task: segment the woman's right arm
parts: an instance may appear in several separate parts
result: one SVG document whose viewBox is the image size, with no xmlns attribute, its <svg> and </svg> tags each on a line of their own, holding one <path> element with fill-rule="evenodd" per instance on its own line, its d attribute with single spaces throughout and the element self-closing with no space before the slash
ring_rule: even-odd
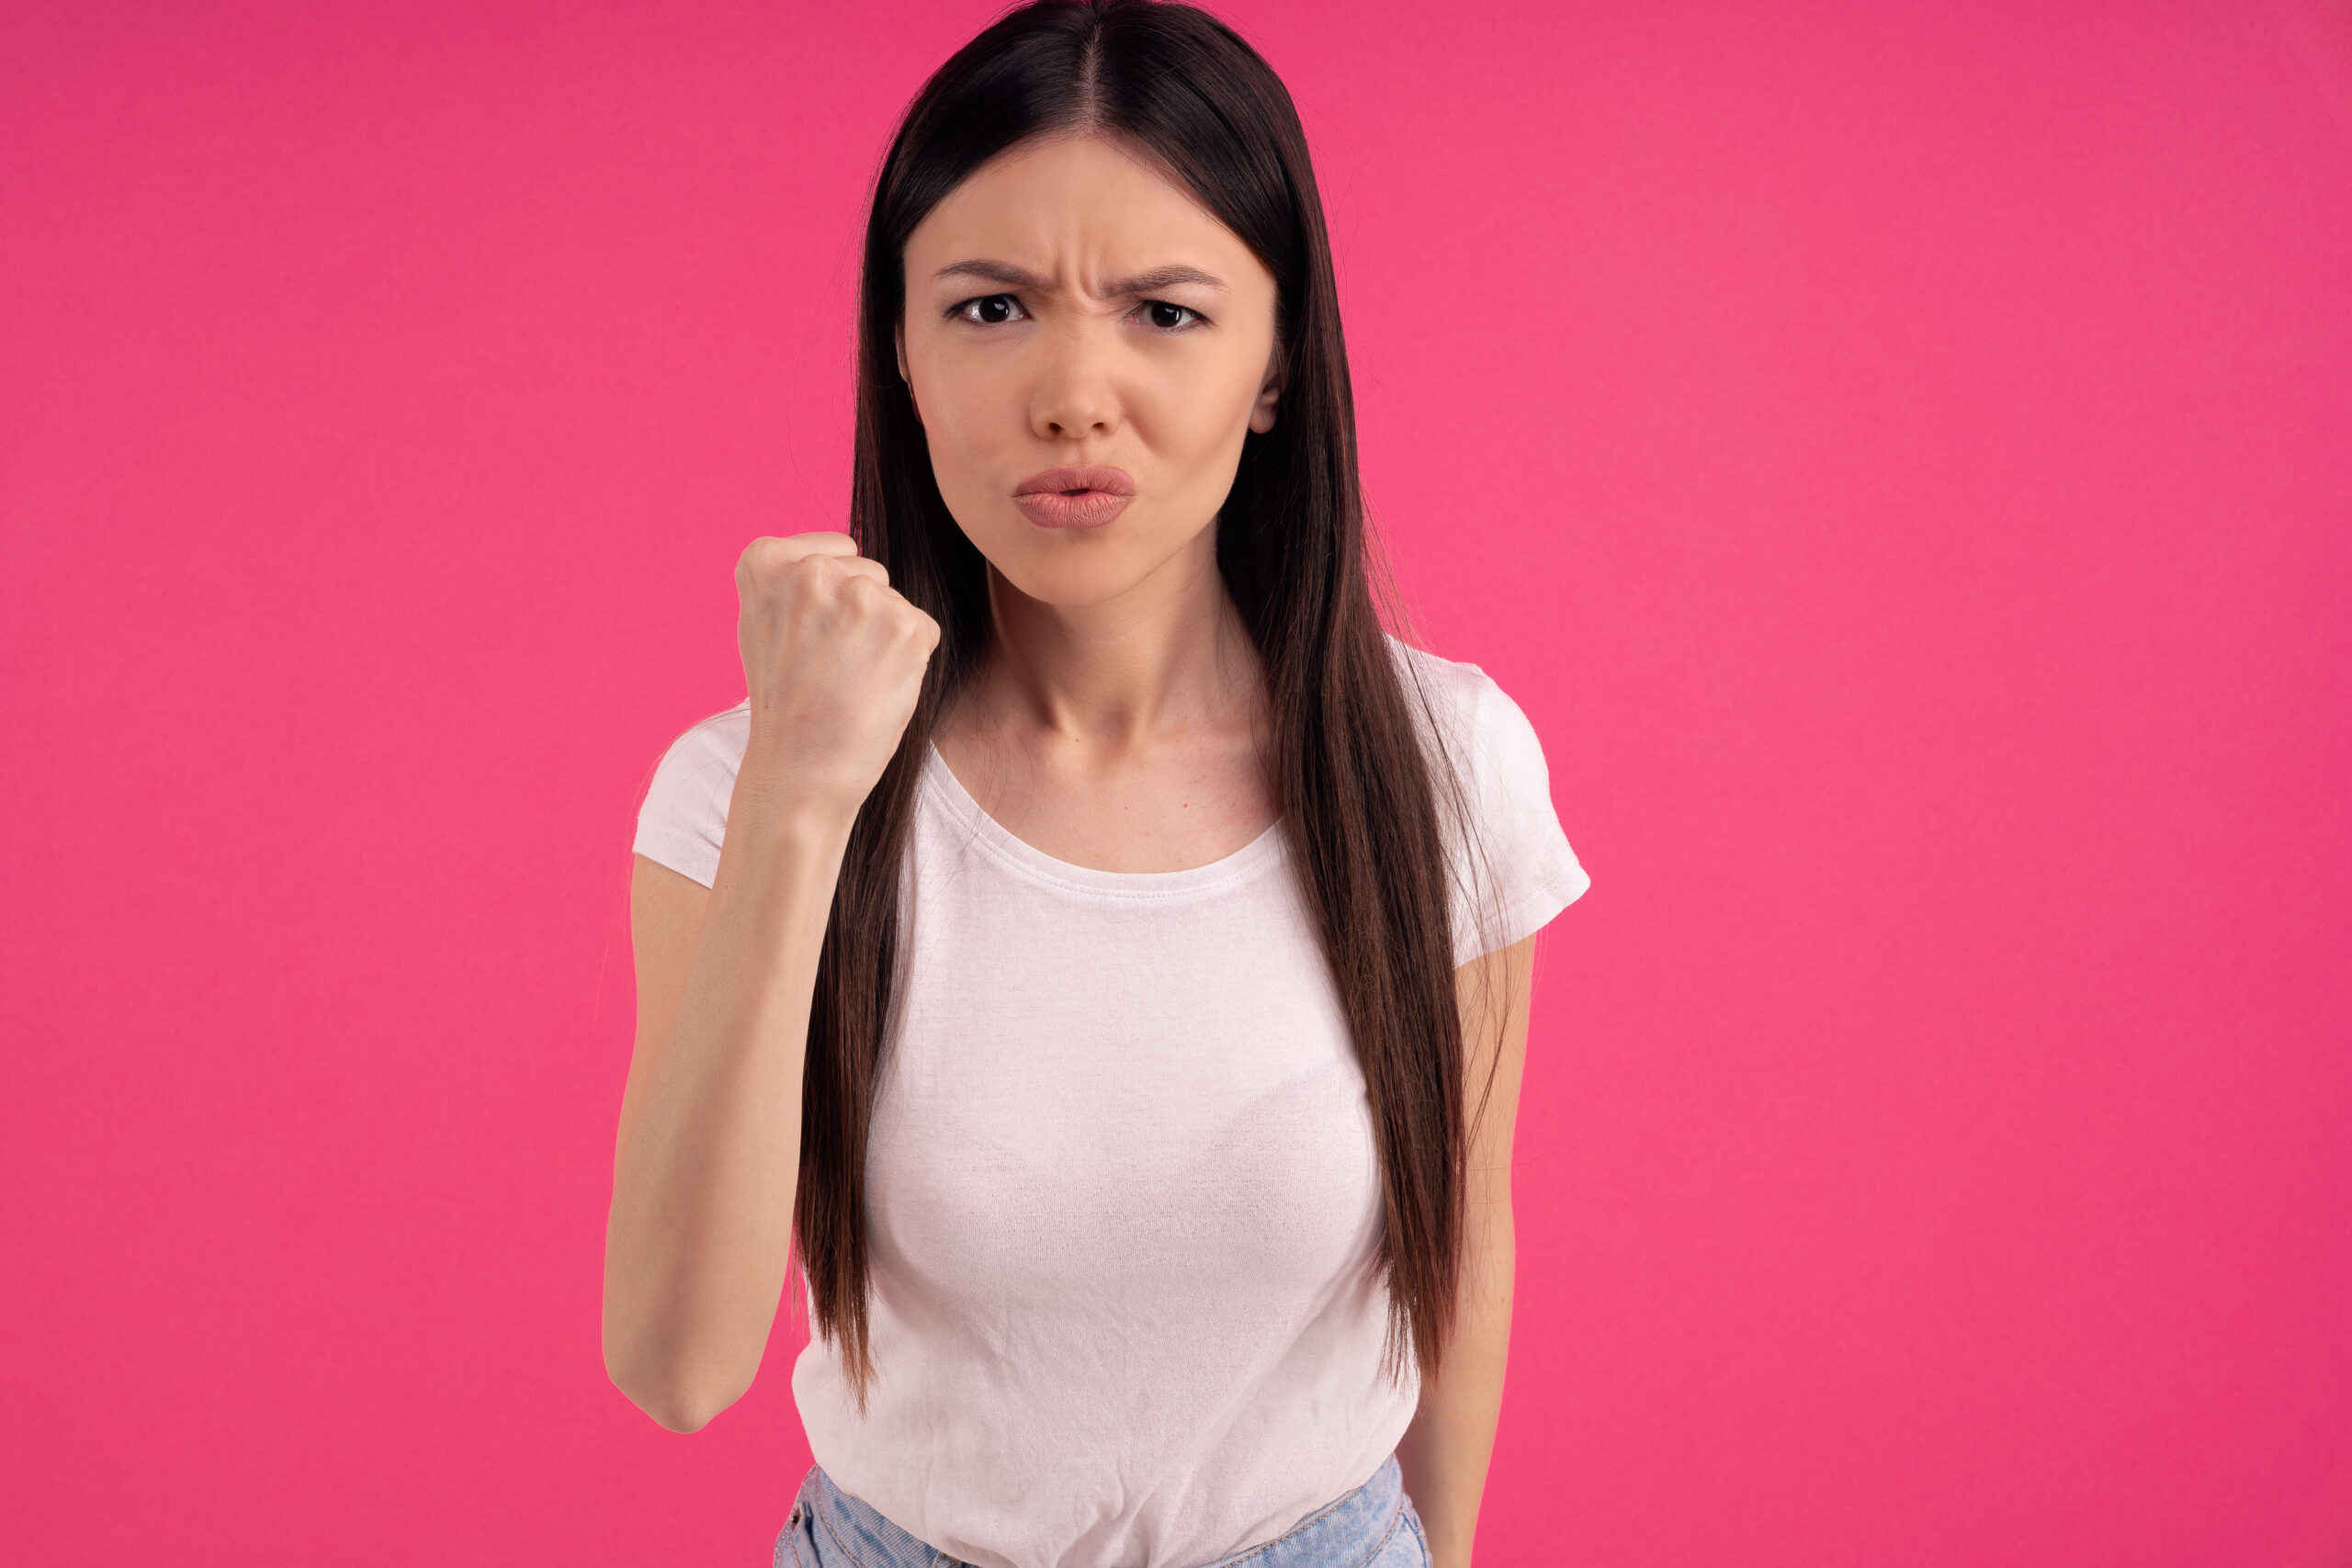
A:
<svg viewBox="0 0 2352 1568">
<path fill-rule="evenodd" d="M 760 1363 L 784 1288 L 798 1170 L 803 1064 L 817 964 L 851 823 L 901 737 L 939 628 L 889 587 L 880 566 L 857 557 L 845 535 L 815 534 L 754 541 L 737 566 L 752 733 L 734 784 L 718 867 L 710 889 L 640 856 L 633 877 L 631 921 L 639 993 L 637 1035 L 619 1118 L 605 1273 L 603 1344 L 608 1376 L 635 1403 L 668 1429 L 693 1432 L 746 1392 Z"/>
</svg>

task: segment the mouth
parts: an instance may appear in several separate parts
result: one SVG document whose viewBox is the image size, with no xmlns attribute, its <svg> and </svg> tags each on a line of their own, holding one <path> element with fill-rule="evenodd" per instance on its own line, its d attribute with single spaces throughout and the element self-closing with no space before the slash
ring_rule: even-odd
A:
<svg viewBox="0 0 2352 1568">
<path fill-rule="evenodd" d="M 1035 525 L 1055 528 L 1092 528 L 1108 524 L 1124 510 L 1136 492 L 1136 482 L 1125 471 L 1110 466 L 1050 468 L 1022 481 L 1013 493 L 1013 502 Z"/>
<path fill-rule="evenodd" d="M 1125 508 L 1130 497 L 1094 490 L 1077 491 L 1034 492 L 1014 497 L 1014 503 L 1033 524 L 1048 528 L 1097 528 L 1109 523 Z"/>
</svg>

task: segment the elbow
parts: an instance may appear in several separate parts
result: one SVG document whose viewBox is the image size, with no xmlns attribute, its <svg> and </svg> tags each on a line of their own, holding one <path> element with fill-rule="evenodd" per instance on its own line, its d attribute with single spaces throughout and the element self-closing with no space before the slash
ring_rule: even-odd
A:
<svg viewBox="0 0 2352 1568">
<path fill-rule="evenodd" d="M 720 1337 L 711 1325 L 679 1308 L 669 1292 L 627 1288 L 648 1272 L 616 1267 L 609 1257 L 602 1309 L 600 1338 L 603 1362 L 610 1382 L 665 1430 L 687 1435 L 701 1429 L 745 1393 L 755 1378 L 765 1344 L 735 1337 Z"/>
<path fill-rule="evenodd" d="M 660 1427 L 675 1433 L 689 1434 L 698 1431 L 746 1393 L 748 1382 L 718 1387 L 707 1381 L 681 1375 L 673 1369 L 648 1366 L 643 1358 L 616 1356 L 614 1347 L 607 1343 L 605 1358 L 607 1377 L 617 1389 Z"/>
<path fill-rule="evenodd" d="M 615 1376 L 615 1386 L 659 1426 L 673 1433 L 690 1434 L 701 1429 L 735 1401 L 737 1394 L 714 1396 L 675 1382 L 638 1379 L 628 1382 Z"/>
<path fill-rule="evenodd" d="M 724 1406 L 701 1404 L 685 1397 L 641 1398 L 632 1395 L 632 1400 L 658 1425 L 669 1431 L 683 1435 L 696 1432 L 708 1423 Z"/>
<path fill-rule="evenodd" d="M 704 1381 L 671 1385 L 666 1404 L 660 1408 L 640 1405 L 660 1424 L 673 1432 L 690 1433 L 699 1430 L 743 1396 L 751 1385 L 751 1374 L 718 1384 Z"/>
</svg>

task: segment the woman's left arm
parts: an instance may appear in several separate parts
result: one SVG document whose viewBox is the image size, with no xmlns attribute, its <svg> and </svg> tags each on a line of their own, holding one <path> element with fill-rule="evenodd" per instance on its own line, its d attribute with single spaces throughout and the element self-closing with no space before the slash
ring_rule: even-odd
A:
<svg viewBox="0 0 2352 1568">
<path fill-rule="evenodd" d="M 1497 1426 L 1507 1362 L 1515 1254 L 1510 1184 L 1511 1146 L 1528 1032 L 1533 936 L 1459 968 L 1455 983 L 1462 1017 L 1470 1118 L 1465 1251 L 1455 1325 L 1445 1352 L 1442 1378 L 1424 1381 L 1416 1415 L 1396 1450 L 1403 1483 L 1428 1535 L 1434 1568 L 1470 1568 L 1476 1520 Z M 1477 1108 L 1482 1090 L 1487 1094 L 1483 1113 Z"/>
</svg>

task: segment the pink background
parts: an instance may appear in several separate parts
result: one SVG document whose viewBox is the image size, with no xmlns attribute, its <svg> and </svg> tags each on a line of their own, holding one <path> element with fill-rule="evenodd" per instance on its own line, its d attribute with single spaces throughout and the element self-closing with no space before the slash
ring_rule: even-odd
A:
<svg viewBox="0 0 2352 1568">
<path fill-rule="evenodd" d="M 1482 1564 L 2283 1564 L 2352 1563 L 2352 13 L 2338 0 L 2120 4 L 1270 5 L 1230 6 L 1301 102 L 1332 217 L 1376 513 L 1434 648 L 1483 664 L 1532 714 L 1594 890 L 1548 933 L 1521 1131 L 1520 1316 L 1482 1533 Z M 783 1325 L 752 1393 L 692 1438 L 662 1432 L 607 1384 L 598 1358 L 600 1252 L 633 1005 L 625 898 L 633 811 L 662 747 L 740 694 L 731 566 L 751 536 L 839 525 L 846 491 L 849 315 L 860 203 L 894 112 L 987 6 L 11 3 L 0 26 L 0 861 L 8 1080 L 0 1106 L 5 1555 L 32 1562 L 763 1563 L 804 1465 Z"/>
</svg>

